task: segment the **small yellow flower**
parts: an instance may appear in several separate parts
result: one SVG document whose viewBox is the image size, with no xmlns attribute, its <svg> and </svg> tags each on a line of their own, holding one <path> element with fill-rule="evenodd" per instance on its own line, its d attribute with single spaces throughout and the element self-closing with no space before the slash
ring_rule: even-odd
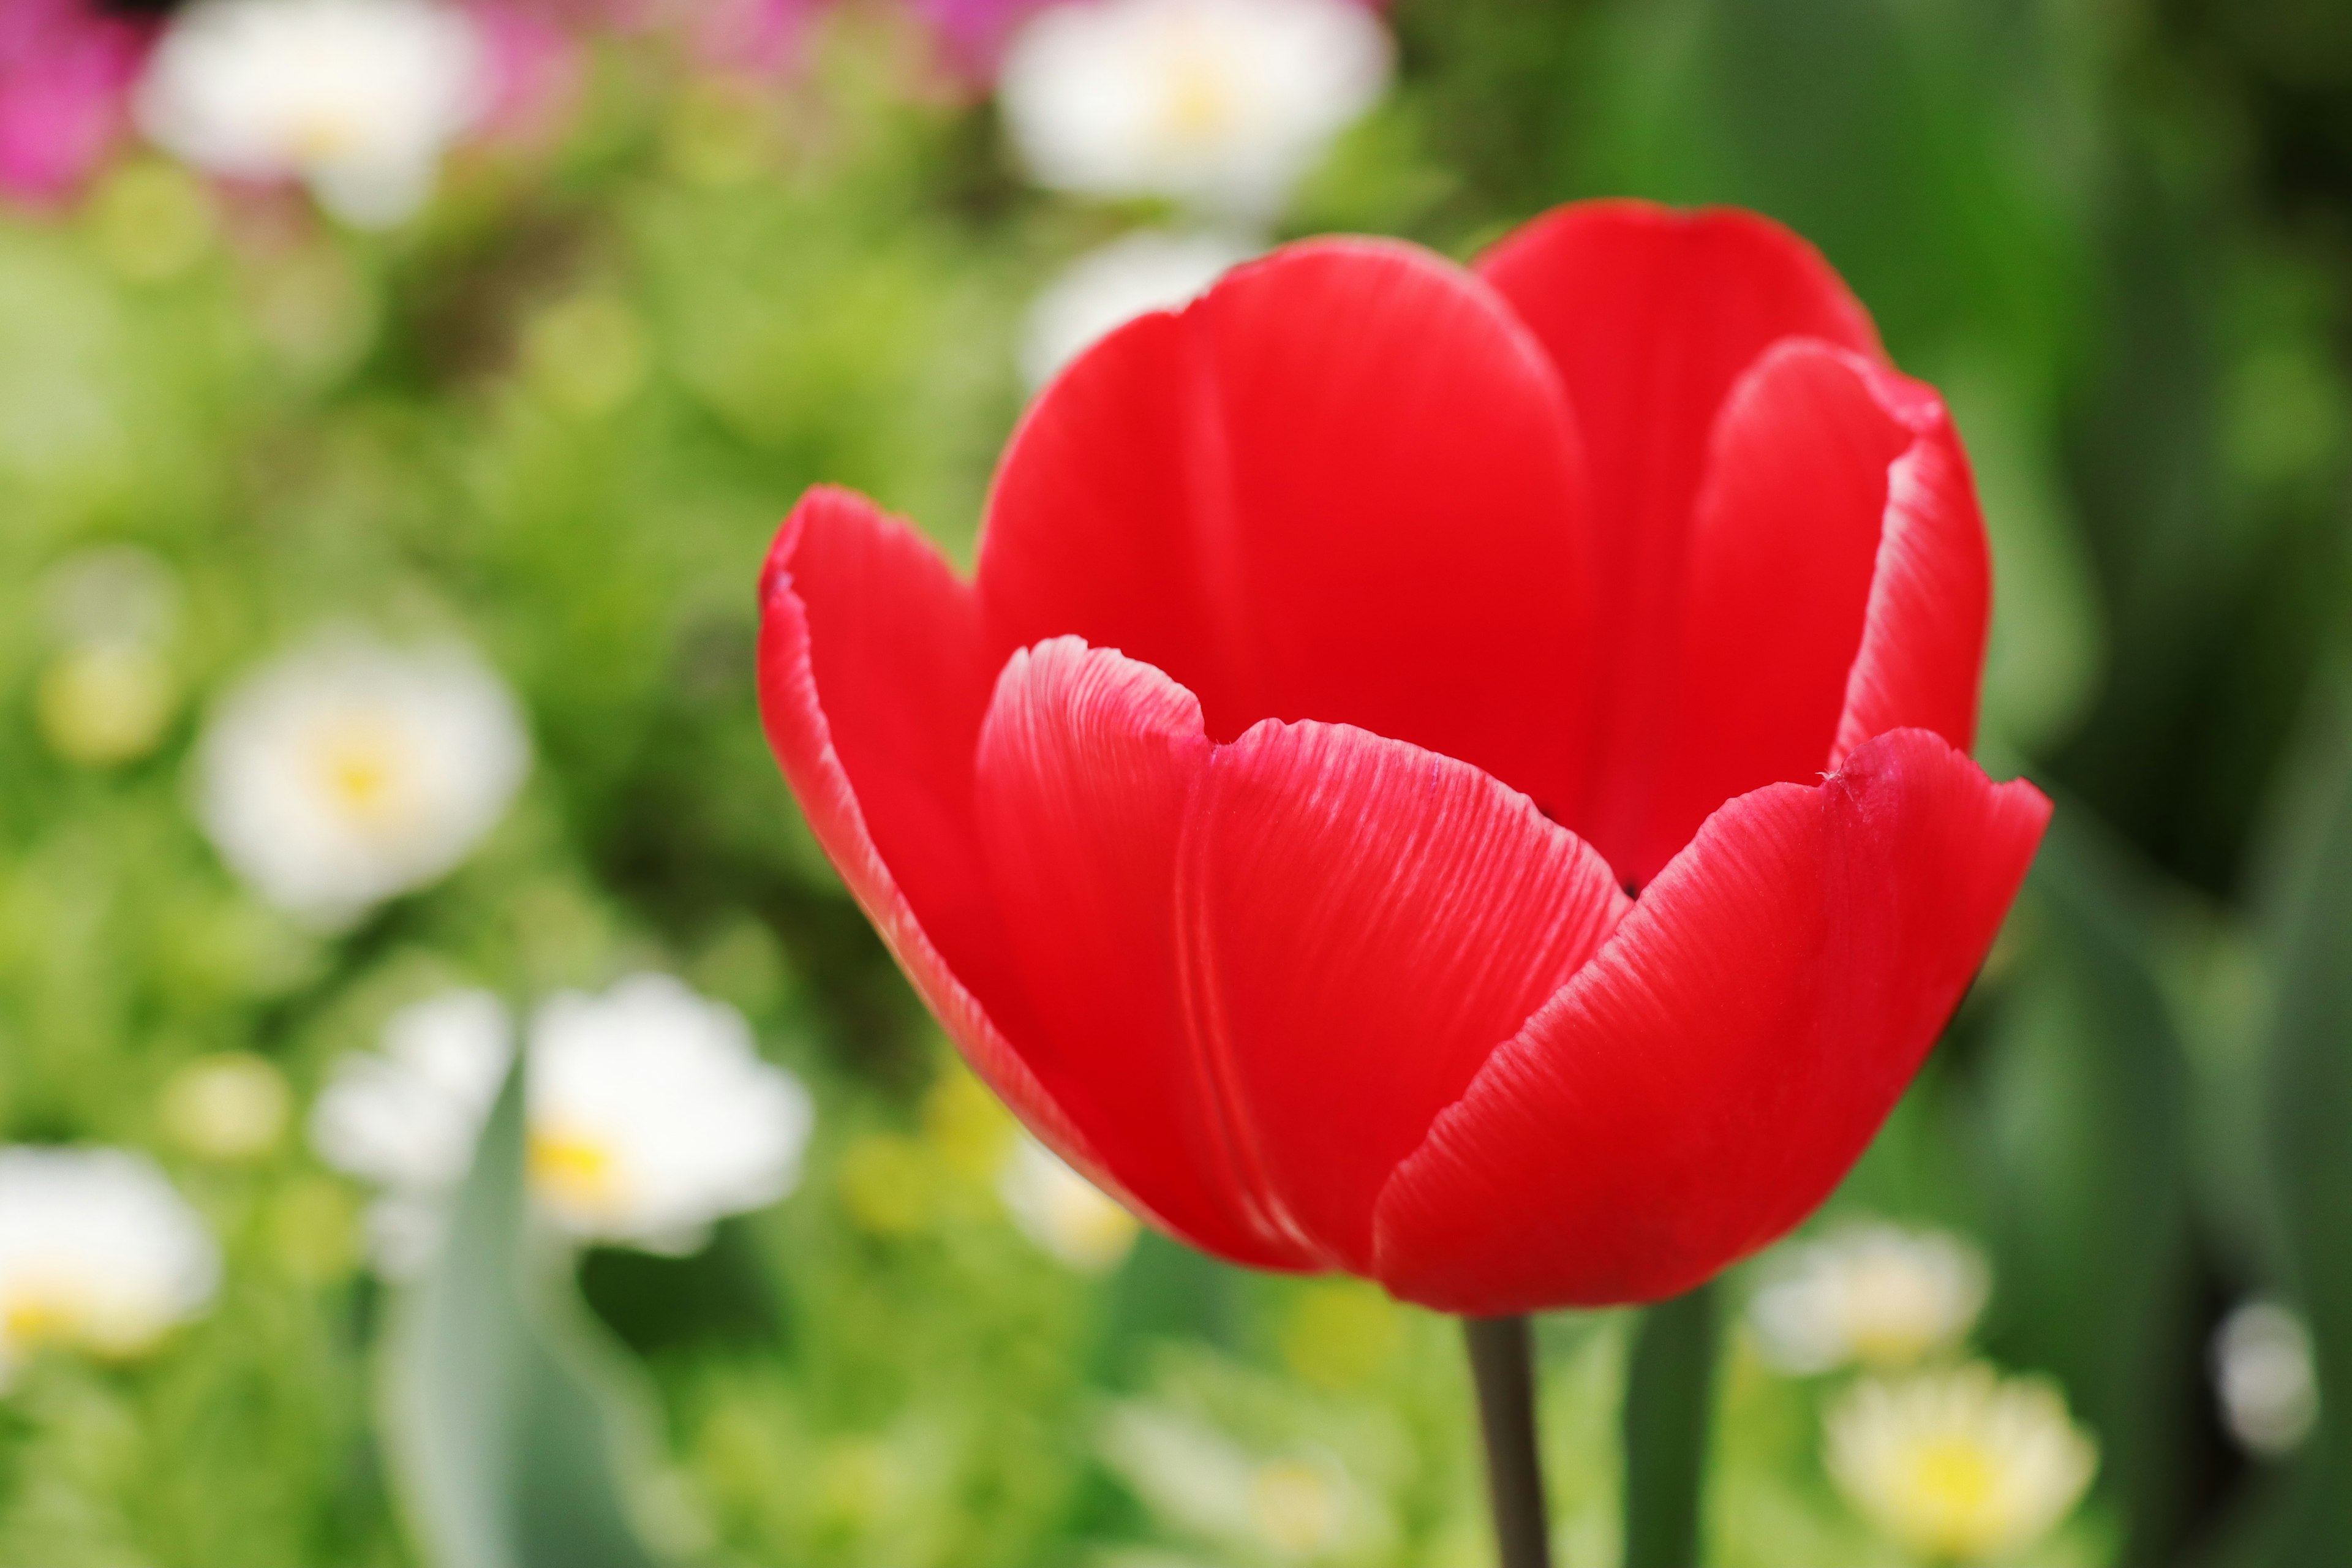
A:
<svg viewBox="0 0 2352 1568">
<path fill-rule="evenodd" d="M 67 647 L 53 658 L 41 673 L 37 695 L 37 714 L 43 735 L 54 751 L 69 761 L 88 766 L 107 766 L 137 760 L 155 749 L 177 706 L 176 682 L 167 663 L 152 649 L 133 642 L 93 641 Z"/>
<path fill-rule="evenodd" d="M 549 306 L 531 321 L 524 333 L 523 371 L 533 388 L 560 412 L 589 420 L 610 413 L 625 402 L 644 382 L 649 366 L 650 346 L 642 321 L 623 301 L 593 290 Z"/>
<path fill-rule="evenodd" d="M 1827 1415 L 1827 1468 L 1855 1509 L 1909 1552 L 1939 1563 L 1976 1563 L 2012 1555 L 2044 1537 L 2076 1507 L 2097 1466 L 2095 1447 L 2073 1423 L 2058 1392 L 2036 1379 L 2002 1379 L 1989 1366 L 1971 1364 L 1893 1382 L 1866 1380 L 1847 1393 Z"/>
<path fill-rule="evenodd" d="M 970 1071 L 951 1066 L 926 1094 L 920 1112 L 926 1139 L 945 1164 L 958 1175 L 984 1183 L 998 1174 L 1019 1127 L 994 1095 Z"/>
<path fill-rule="evenodd" d="M 920 1229 L 930 1217 L 933 1203 L 931 1171 L 921 1145 L 909 1139 L 884 1132 L 857 1137 L 842 1152 L 835 1174 L 841 1203 L 855 1223 L 871 1234 L 888 1237 L 909 1235 Z"/>
<path fill-rule="evenodd" d="M 291 1116 L 291 1095 L 283 1075 L 268 1061 L 247 1053 L 229 1052 L 200 1058 L 183 1066 L 166 1081 L 160 1111 L 165 1129 L 182 1148 L 203 1158 L 226 1162 L 255 1159 L 275 1149 Z"/>
<path fill-rule="evenodd" d="M 1279 1342 L 1286 1364 L 1306 1381 L 1327 1389 L 1343 1390 L 1360 1385 L 1395 1354 L 1403 1341 L 1402 1311 L 1380 1290 L 1353 1281 L 1326 1280 L 1304 1286 L 1286 1316 Z"/>
</svg>

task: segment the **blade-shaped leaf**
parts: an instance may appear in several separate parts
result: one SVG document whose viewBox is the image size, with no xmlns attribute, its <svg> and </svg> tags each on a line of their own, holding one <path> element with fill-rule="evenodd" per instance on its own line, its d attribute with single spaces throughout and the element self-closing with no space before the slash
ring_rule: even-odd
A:
<svg viewBox="0 0 2352 1568">
<path fill-rule="evenodd" d="M 2287 1241 L 2294 1291 L 2311 1322 L 2321 1394 L 2321 1420 L 2316 1458 L 2330 1482 L 2315 1489 L 2323 1511 L 2310 1525 L 2327 1535 L 2328 1560 L 2342 1561 L 2352 1549 L 2352 1499 L 2343 1482 L 2352 1467 L 2352 727 L 2340 692 L 2305 750 L 2300 785 L 2284 817 L 2268 911 L 2275 993 L 2267 1044 L 2272 1170 Z"/>
<path fill-rule="evenodd" d="M 2079 804 L 2063 801 L 2030 879 L 2018 967 L 1988 1066 L 1986 1087 L 1998 1187 L 1994 1347 L 2003 1359 L 2057 1373 L 2102 1444 L 2100 1488 L 2121 1513 L 2133 1562 L 2161 1562 L 2179 1543 L 2184 1527 L 2186 1446 L 2201 1360 L 2189 1289 L 2193 1280 L 2187 1067 L 2182 1045 L 2157 979 L 2146 911 L 2164 896 L 2162 885 Z"/>
<path fill-rule="evenodd" d="M 432 1270 L 399 1305 L 386 1371 L 383 1411 L 393 1469 L 434 1568 L 651 1568 L 656 1562 L 635 1528 L 626 1499 L 626 1457 L 638 1447 L 639 1403 L 588 1331 L 560 1260 L 532 1245 L 525 1189 L 523 1068 L 518 1062 L 483 1130 L 470 1173 L 456 1195 L 444 1249 Z"/>
</svg>

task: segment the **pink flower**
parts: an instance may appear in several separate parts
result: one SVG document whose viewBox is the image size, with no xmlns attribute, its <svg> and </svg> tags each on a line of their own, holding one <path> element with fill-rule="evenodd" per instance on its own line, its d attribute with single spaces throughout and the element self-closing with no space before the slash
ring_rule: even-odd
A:
<svg viewBox="0 0 2352 1568">
<path fill-rule="evenodd" d="M 512 0 L 478 0 L 469 7 L 484 46 L 487 103 L 477 130 L 490 140 L 540 143 L 552 136 L 579 91 L 583 63 L 580 44 L 544 7 Z"/>
<path fill-rule="evenodd" d="M 145 54 L 151 28 L 99 13 L 87 0 L 0 0 L 0 195 L 43 205 L 60 202 L 75 192 L 110 150 L 124 121 L 124 98 Z"/>
</svg>

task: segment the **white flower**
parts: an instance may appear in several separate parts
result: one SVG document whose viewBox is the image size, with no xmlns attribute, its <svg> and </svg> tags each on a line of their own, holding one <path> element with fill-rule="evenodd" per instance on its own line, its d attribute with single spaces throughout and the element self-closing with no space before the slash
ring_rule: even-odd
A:
<svg viewBox="0 0 2352 1568">
<path fill-rule="evenodd" d="M 1202 292 L 1224 271 L 1248 258 L 1255 248 L 1239 240 L 1212 232 L 1181 233 L 1139 229 L 1086 254 L 1070 264 L 1037 298 L 1028 312 L 1020 354 L 1023 372 L 1032 388 L 1041 387 L 1095 342 L 1129 321 L 1153 310 L 1178 309 Z"/>
<path fill-rule="evenodd" d="M 1392 57 L 1386 31 L 1369 7 L 1353 0 L 1105 0 L 1052 6 L 1031 20 L 1013 40 L 1000 77 L 1000 100 L 1012 138 L 1038 181 L 1052 187 L 1104 197 L 1161 196 L 1253 220 L 1270 217 L 1337 134 L 1371 106 L 1386 83 Z"/>
<path fill-rule="evenodd" d="M 1972 1364 L 1894 1382 L 1866 1381 L 1851 1389 L 1825 1415 L 1828 1468 L 1853 1506 L 1906 1550 L 1933 1561 L 1970 1563 L 2011 1555 L 2042 1539 L 2075 1508 L 2097 1467 L 2095 1446 L 2073 1424 L 2056 1390 L 2036 1380 L 2000 1378 L 1989 1366 Z"/>
<path fill-rule="evenodd" d="M 483 111 L 488 86 L 487 48 L 476 24 L 463 9 L 427 0 L 201 0 L 177 12 L 154 50 L 134 100 L 139 121 L 149 137 L 181 159 L 216 174 L 250 179 L 302 178 L 323 205 L 350 223 L 370 226 L 394 225 L 414 213 L 430 195 L 441 153 Z"/>
<path fill-rule="evenodd" d="M 565 992 L 540 1007 L 529 1039 L 528 1174 L 534 1205 L 555 1226 L 580 1238 L 673 1252 L 698 1246 L 715 1219 L 767 1205 L 792 1190 L 814 1114 L 799 1080 L 758 1058 L 748 1026 L 739 1014 L 663 975 L 627 978 L 599 997 Z M 413 1274 L 437 1247 L 448 1196 L 468 1170 L 475 1142 L 512 1057 L 511 1027 L 503 1006 L 487 992 L 457 991 L 410 1006 L 388 1023 L 382 1053 L 346 1058 L 313 1110 L 312 1141 L 327 1163 L 384 1190 L 369 1216 L 377 1268 L 394 1278 Z"/>
<path fill-rule="evenodd" d="M 1984 1306 L 1990 1282 L 1981 1255 L 1958 1237 L 1937 1232 L 1912 1232 L 1880 1223 L 1854 1226 L 1784 1250 L 1771 1279 L 1750 1299 L 1748 1314 L 1766 1359 L 1785 1371 L 1805 1376 L 1856 1363 L 1885 1368 L 1899 1367 L 1963 1341 Z"/>
<path fill-rule="evenodd" d="M 113 1149 L 62 1149 L 21 1146 L 0 1150 L 0 1374 L 45 1344 L 114 1357 L 140 1354 L 209 1302 L 217 1286 L 221 1264 L 216 1244 L 162 1173 L 144 1156 Z"/>
<path fill-rule="evenodd" d="M 1014 1143 L 998 1180 L 998 1192 L 1017 1227 L 1039 1247 L 1072 1268 L 1098 1273 L 1118 1265 L 1132 1248 L 1139 1229 L 1138 1222 L 1121 1206 L 1032 1137 L 1024 1135 Z"/>
<path fill-rule="evenodd" d="M 2296 1314 L 2273 1301 L 2245 1302 L 2231 1312 L 2215 1333 L 2211 1352 L 2213 1371 L 2226 1426 L 2242 1445 L 2255 1454 L 2275 1458 L 2292 1451 L 2306 1437 L 2317 1420 L 2319 1401 L 2309 1330 Z"/>
<path fill-rule="evenodd" d="M 1356 1485 L 1337 1456 L 1317 1447 L 1268 1454 L 1251 1451 L 1194 1415 L 1139 1400 L 1115 1406 L 1103 1430 L 1102 1451 L 1110 1467 L 1166 1524 L 1245 1562 L 1311 1560 L 1333 1553 L 1350 1554 L 1388 1538 L 1391 1525 L 1381 1505 Z"/>
<path fill-rule="evenodd" d="M 511 1026 L 504 1005 L 488 992 L 459 989 L 412 1005 L 394 1016 L 384 1026 L 381 1053 L 346 1057 L 314 1105 L 310 1121 L 311 1142 L 327 1163 L 384 1191 L 367 1214 L 371 1249 L 380 1271 L 395 1279 L 414 1275 L 438 1247 L 446 1197 L 467 1173 L 479 1131 L 512 1058 Z"/>
<path fill-rule="evenodd" d="M 808 1094 L 794 1077 L 758 1058 L 750 1027 L 740 1014 L 662 974 L 642 974 L 622 981 L 600 996 L 562 993 L 539 1007 L 530 1030 L 530 1160 L 534 1194 L 558 1225 L 580 1237 L 677 1252 L 701 1245 L 711 1221 L 772 1203 L 794 1187 L 814 1112 Z"/>
<path fill-rule="evenodd" d="M 200 818 L 222 855 L 264 898 L 299 918 L 328 928 L 345 923 L 387 898 L 436 880 L 458 864 L 503 814 L 529 766 L 530 747 L 520 713 L 505 686 L 470 653 L 453 644 L 404 652 L 342 635 L 296 651 L 252 675 L 223 701 L 200 745 L 198 786 Z"/>
</svg>

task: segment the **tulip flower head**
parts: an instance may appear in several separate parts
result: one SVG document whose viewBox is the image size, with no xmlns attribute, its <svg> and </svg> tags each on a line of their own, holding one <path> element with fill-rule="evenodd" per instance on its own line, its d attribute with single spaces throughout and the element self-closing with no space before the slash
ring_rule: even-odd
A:
<svg viewBox="0 0 2352 1568">
<path fill-rule="evenodd" d="M 2057 1392 L 2038 1381 L 2000 1378 L 1990 1367 L 1971 1365 L 1893 1383 L 1867 1382 L 1855 1386 L 1825 1416 L 1829 1469 L 1855 1508 L 1907 1551 L 1934 1563 L 1965 1564 L 2002 1560 L 2034 1544 L 2064 1520 L 2079 1501 L 2096 1468 L 2096 1447 L 2074 1426 Z"/>
<path fill-rule="evenodd" d="M 1055 189 L 1109 198 L 1158 196 L 1233 217 L 1262 219 L 1275 215 L 1297 181 L 1310 171 L 1335 137 L 1370 107 L 1387 83 L 1392 51 L 1381 21 L 1358 0 L 1103 0 L 1055 5 L 1030 19 L 1011 42 L 999 80 L 1000 100 L 1012 139 L 1039 183 Z"/>
<path fill-rule="evenodd" d="M 905 525 L 842 490 L 812 491 L 782 529 L 762 583 L 761 702 L 771 741 L 817 837 L 974 1068 L 1057 1155 L 1161 1229 L 1240 1264 L 1359 1274 L 1423 1305 L 1484 1315 L 1674 1295 L 1785 1233 L 1828 1194 L 1911 1079 L 1987 951 L 2042 834 L 2049 804 L 2027 784 L 1993 784 L 1969 758 L 1989 608 L 1989 552 L 1965 457 L 1939 399 L 1889 367 L 1866 315 L 1817 254 L 1761 218 L 1609 203 L 1566 208 L 1520 231 L 1468 271 L 1402 244 L 1345 239 L 1298 244 L 1234 269 L 1181 312 L 1147 314 L 1096 343 L 1045 390 L 1013 439 L 993 486 L 973 583 Z"/>
<path fill-rule="evenodd" d="M 11 1373 L 25 1357 L 44 1347 L 75 1350 L 112 1359 L 138 1356 L 210 1302 L 221 1267 L 216 1243 L 159 1169 L 143 1156 L 118 1150 L 20 1146 L 0 1151 L 0 1377 Z"/>
<path fill-rule="evenodd" d="M 329 211 L 358 227 L 388 227 L 412 216 L 431 194 L 442 152 L 490 107 L 496 62 L 478 22 L 466 11 L 433 0 L 198 0 L 174 16 L 154 50 L 135 101 L 140 125 L 153 141 L 186 162 L 216 174 L 248 180 L 300 179 Z"/>
<path fill-rule="evenodd" d="M 454 644 L 402 651 L 354 636 L 335 636 L 290 653 L 247 678 L 222 703 L 200 745 L 198 786 L 200 818 L 225 859 L 270 903 L 327 929 L 349 923 L 377 902 L 436 880 L 457 866 L 501 817 L 529 767 L 530 746 L 518 709 L 505 686 L 468 651 Z"/>
<path fill-rule="evenodd" d="M 528 1184 L 537 1211 L 557 1229 L 580 1240 L 677 1254 L 701 1247 L 716 1219 L 771 1204 L 793 1189 L 813 1120 L 811 1100 L 795 1077 L 760 1059 L 741 1015 L 665 975 L 636 974 L 600 994 L 563 992 L 542 1004 L 530 1021 L 526 1151 Z M 394 1278 L 415 1274 L 438 1247 L 447 1200 L 470 1166 L 475 1142 L 512 1058 L 512 1026 L 502 1003 L 487 993 L 463 989 L 411 1005 L 387 1022 L 381 1052 L 347 1058 L 312 1110 L 311 1139 L 327 1163 L 383 1190 L 368 1218 L 378 1270 Z"/>
<path fill-rule="evenodd" d="M 1874 1224 L 1859 1226 L 1795 1247 L 1749 1302 L 1748 1317 L 1768 1360 L 1783 1370 L 1804 1376 L 1858 1363 L 1883 1369 L 1899 1368 L 1963 1341 L 1984 1306 L 1990 1281 L 1981 1255 L 1954 1236 Z"/>
</svg>

